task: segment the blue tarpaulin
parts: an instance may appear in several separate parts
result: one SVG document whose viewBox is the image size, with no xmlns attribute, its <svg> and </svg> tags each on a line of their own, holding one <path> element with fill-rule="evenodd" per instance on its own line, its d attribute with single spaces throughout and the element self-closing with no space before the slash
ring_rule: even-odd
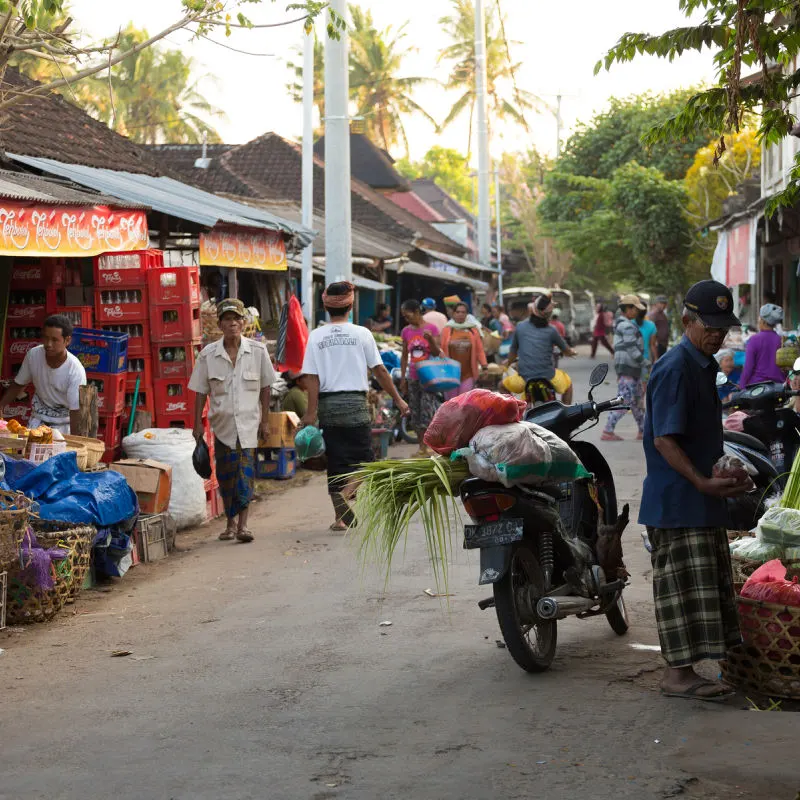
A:
<svg viewBox="0 0 800 800">
<path fill-rule="evenodd" d="M 0 487 L 21 492 L 39 503 L 41 518 L 78 523 L 86 523 L 101 527 L 114 525 L 135 516 L 138 512 L 138 500 L 122 474 L 112 471 L 85 473 L 78 470 L 75 451 L 70 451 L 52 457 L 38 467 L 30 462 L 11 459 L 2 455 L 5 466 L 5 478 Z"/>
</svg>

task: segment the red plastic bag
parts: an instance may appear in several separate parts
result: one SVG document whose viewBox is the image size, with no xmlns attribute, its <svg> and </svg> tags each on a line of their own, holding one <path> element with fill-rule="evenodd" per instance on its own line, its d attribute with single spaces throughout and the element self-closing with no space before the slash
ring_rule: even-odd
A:
<svg viewBox="0 0 800 800">
<path fill-rule="evenodd" d="M 483 389 L 475 389 L 445 402 L 437 411 L 424 436 L 424 443 L 440 455 L 448 455 L 459 448 L 466 447 L 474 435 L 481 429 L 488 426 L 506 424 L 520 421 L 526 406 L 524 402 L 508 395 L 503 395 Z"/>
<path fill-rule="evenodd" d="M 775 559 L 764 564 L 755 571 L 746 582 L 741 591 L 741 596 L 754 600 L 788 606 L 800 606 L 800 584 L 797 577 L 790 581 L 786 580 L 786 569 L 779 559 Z"/>
<path fill-rule="evenodd" d="M 286 326 L 285 337 L 285 344 L 282 340 L 278 355 L 278 371 L 291 371 L 297 373 L 301 372 L 309 334 L 300 303 L 296 296 L 292 295 L 285 309 L 286 313 L 285 322 Z M 284 320 L 282 313 L 281 328 Z"/>
</svg>

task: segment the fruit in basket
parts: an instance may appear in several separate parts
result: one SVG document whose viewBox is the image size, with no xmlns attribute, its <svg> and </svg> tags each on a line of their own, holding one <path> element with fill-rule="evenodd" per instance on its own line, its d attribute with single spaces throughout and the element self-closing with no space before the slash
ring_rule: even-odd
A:
<svg viewBox="0 0 800 800">
<path fill-rule="evenodd" d="M 10 433 L 19 435 L 23 435 L 26 430 L 24 426 L 20 424 L 17 420 L 12 419 L 8 422 L 7 429 Z"/>
</svg>

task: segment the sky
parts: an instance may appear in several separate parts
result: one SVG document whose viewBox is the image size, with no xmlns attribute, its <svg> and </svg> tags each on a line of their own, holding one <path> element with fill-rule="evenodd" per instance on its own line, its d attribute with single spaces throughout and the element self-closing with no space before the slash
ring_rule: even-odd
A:
<svg viewBox="0 0 800 800">
<path fill-rule="evenodd" d="M 594 63 L 627 31 L 657 33 L 686 23 L 676 0 L 578 0 L 555 2 L 537 0 L 500 0 L 514 60 L 522 63 L 516 78 L 520 88 L 532 92 L 553 107 L 558 93 L 562 94 L 563 140 L 578 121 L 587 121 L 612 98 L 649 91 L 660 92 L 715 80 L 711 53 L 690 54 L 673 63 L 645 56 L 593 77 Z M 298 58 L 292 51 L 304 36 L 299 25 L 268 29 L 235 31 L 229 38 L 221 31 L 211 35 L 215 42 L 193 39 L 184 31 L 169 35 L 167 46 L 178 47 L 194 59 L 199 91 L 215 106 L 225 111 L 225 118 L 211 120 L 226 143 L 243 143 L 270 130 L 297 140 L 302 132 L 302 107 L 294 103 L 285 88 L 290 75 L 285 62 Z M 437 82 L 420 88 L 414 95 L 415 100 L 436 119 L 442 121 L 456 98 L 442 88 L 448 66 L 437 59 L 447 40 L 437 21 L 450 10 L 452 0 L 361 0 L 361 7 L 371 10 L 378 28 L 408 22 L 406 43 L 413 49 L 405 61 L 405 75 L 433 77 Z M 102 0 L 70 0 L 77 27 L 92 37 L 110 36 L 130 21 L 154 34 L 180 18 L 179 0 Z M 493 157 L 504 151 L 521 151 L 532 145 L 548 155 L 555 155 L 556 125 L 554 116 L 546 111 L 527 115 L 530 133 L 509 127 L 500 128 L 492 146 Z M 411 158 L 419 158 L 434 144 L 467 151 L 468 121 L 466 114 L 438 135 L 431 124 L 418 116 L 405 119 Z M 270 23 L 288 20 L 298 13 L 283 11 L 289 0 L 245 8 L 253 22 Z M 250 55 L 234 52 L 223 45 L 261 55 Z M 397 157 L 405 154 L 400 147 L 392 154 Z M 486 0 L 487 6 L 499 0 Z"/>
</svg>

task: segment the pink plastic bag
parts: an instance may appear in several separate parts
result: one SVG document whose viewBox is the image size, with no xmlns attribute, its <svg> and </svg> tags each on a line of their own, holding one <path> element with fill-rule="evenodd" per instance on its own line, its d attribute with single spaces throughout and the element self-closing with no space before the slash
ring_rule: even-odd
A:
<svg viewBox="0 0 800 800">
<path fill-rule="evenodd" d="M 743 423 L 748 415 L 741 411 L 736 411 L 731 413 L 728 417 L 723 420 L 723 426 L 725 429 L 737 432 L 743 432 Z"/>
<path fill-rule="evenodd" d="M 446 401 L 437 411 L 424 437 L 424 443 L 441 455 L 449 455 L 455 450 L 467 446 L 472 438 L 480 429 L 493 425 L 500 425 L 520 421 L 526 406 L 524 402 L 507 395 L 503 395 L 483 389 L 475 389 Z"/>
<path fill-rule="evenodd" d="M 754 600 L 780 605 L 800 607 L 800 584 L 797 577 L 790 581 L 786 580 L 786 568 L 778 558 L 764 564 L 755 571 L 746 582 L 741 591 L 741 596 Z"/>
</svg>

